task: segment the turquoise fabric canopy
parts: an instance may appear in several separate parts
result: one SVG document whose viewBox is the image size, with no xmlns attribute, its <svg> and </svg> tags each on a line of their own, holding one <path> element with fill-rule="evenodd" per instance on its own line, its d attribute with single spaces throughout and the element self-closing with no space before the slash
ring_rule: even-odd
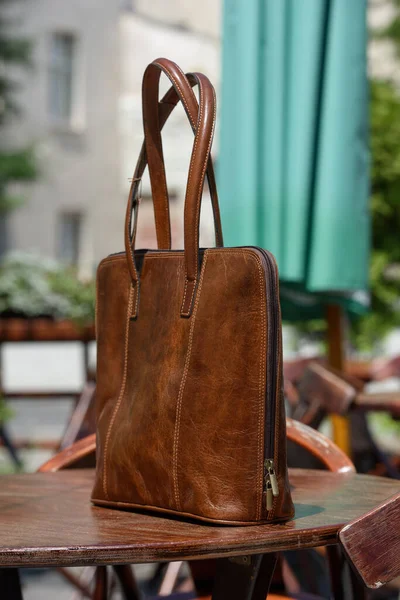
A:
<svg viewBox="0 0 400 600">
<path fill-rule="evenodd" d="M 290 319 L 319 316 L 325 303 L 339 302 L 355 313 L 366 309 L 367 301 L 370 224 L 368 209 L 369 182 L 368 117 L 368 93 L 366 69 L 366 0 L 225 0 L 223 23 L 223 55 L 221 121 L 218 179 L 226 245 L 258 245 L 271 250 L 277 259 L 281 278 L 283 316 Z"/>
</svg>

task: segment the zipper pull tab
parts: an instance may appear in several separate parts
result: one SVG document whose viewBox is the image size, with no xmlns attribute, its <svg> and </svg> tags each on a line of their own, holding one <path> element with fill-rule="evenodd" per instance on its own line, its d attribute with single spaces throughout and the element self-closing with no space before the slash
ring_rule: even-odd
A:
<svg viewBox="0 0 400 600">
<path fill-rule="evenodd" d="M 266 481 L 266 507 L 267 511 L 271 511 L 273 504 L 273 495 L 270 478 L 267 474 Z"/>
<path fill-rule="evenodd" d="M 268 511 L 272 509 L 273 498 L 279 496 L 279 488 L 275 470 L 274 461 L 271 459 L 266 459 L 264 465 L 266 471 L 265 475 L 266 495 L 266 507 Z"/>
</svg>

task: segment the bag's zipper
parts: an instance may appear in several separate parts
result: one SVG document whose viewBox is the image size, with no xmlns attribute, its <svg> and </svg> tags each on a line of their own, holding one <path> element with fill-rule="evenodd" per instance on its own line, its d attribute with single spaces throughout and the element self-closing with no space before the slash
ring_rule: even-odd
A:
<svg viewBox="0 0 400 600">
<path fill-rule="evenodd" d="M 267 382 L 268 382 L 265 406 L 264 449 L 264 487 L 263 494 L 265 497 L 265 507 L 267 511 L 272 511 L 274 498 L 279 497 L 279 489 L 275 466 L 275 435 L 277 384 L 277 361 L 279 348 L 275 347 L 279 338 L 279 302 L 278 298 L 276 264 L 271 255 L 266 251 L 258 247 L 252 247 L 260 253 L 266 268 L 267 278 L 267 284 L 266 289 L 268 324 L 267 357 Z"/>
<path fill-rule="evenodd" d="M 267 275 L 266 289 L 268 334 L 267 347 L 267 392 L 265 401 L 264 454 L 264 477 L 263 494 L 265 498 L 265 507 L 267 511 L 272 511 L 274 498 L 279 497 L 279 490 L 275 467 L 275 435 L 277 384 L 277 361 L 279 348 L 276 347 L 276 342 L 279 338 L 279 302 L 278 298 L 276 264 L 270 253 L 256 246 L 245 246 L 241 248 L 252 248 L 259 253 Z M 109 256 L 122 255 L 126 252 L 119 252 Z M 163 250 L 168 253 L 172 250 Z"/>
</svg>

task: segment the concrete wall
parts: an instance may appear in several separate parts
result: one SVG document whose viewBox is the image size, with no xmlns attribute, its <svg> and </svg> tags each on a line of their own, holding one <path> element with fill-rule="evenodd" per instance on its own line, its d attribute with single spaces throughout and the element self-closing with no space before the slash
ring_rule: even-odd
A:
<svg viewBox="0 0 400 600">
<path fill-rule="evenodd" d="M 23 250 L 35 249 L 46 255 L 55 256 L 59 231 L 59 213 L 64 210 L 81 212 L 84 216 L 81 249 L 81 267 L 91 269 L 95 259 L 114 248 L 113 233 L 121 229 L 122 194 L 119 185 L 119 148 L 117 128 L 117 114 L 119 83 L 119 8 L 117 0 L 102 2 L 95 0 L 13 0 L 8 12 L 15 24 L 14 30 L 30 38 L 34 42 L 33 63 L 34 67 L 30 74 L 21 76 L 22 86 L 19 98 L 23 116 L 15 120 L 8 129 L 6 141 L 8 145 L 33 144 L 39 160 L 41 176 L 37 183 L 30 185 L 26 192 L 27 201 L 23 207 L 13 212 L 10 221 L 12 247 Z M 75 34 L 78 38 L 76 95 L 74 99 L 74 118 L 69 126 L 55 124 L 48 115 L 47 96 L 50 34 L 59 31 Z"/>
<path fill-rule="evenodd" d="M 200 3 L 194 0 L 185 2 L 157 0 L 135 1 L 128 10 L 129 2 L 117 0 L 13 0 L 8 11 L 15 20 L 16 30 L 34 40 L 34 71 L 20 78 L 23 84 L 19 99 L 23 116 L 14 122 L 8 131 L 6 142 L 8 146 L 31 143 L 35 145 L 41 168 L 41 178 L 24 191 L 28 201 L 10 216 L 11 247 L 23 250 L 35 249 L 47 256 L 56 256 L 59 232 L 59 216 L 62 211 L 77 211 L 84 215 L 79 261 L 82 273 L 90 272 L 103 256 L 123 248 L 123 220 L 128 187 L 142 140 L 141 79 L 146 65 L 157 56 L 166 56 L 178 62 L 184 70 L 198 70 L 206 72 L 217 87 L 219 82 L 219 34 L 220 2 L 210 0 Z M 46 113 L 49 35 L 58 30 L 74 33 L 79 38 L 78 61 L 78 95 L 75 101 L 75 117 L 70 128 L 53 124 Z M 170 189 L 175 199 L 171 203 L 175 247 L 182 245 L 182 206 L 193 135 L 183 111 L 179 106 L 165 129 L 164 143 Z M 152 207 L 149 199 L 143 202 L 140 213 L 138 245 L 154 246 L 154 224 Z M 208 201 L 202 221 L 203 245 L 213 242 L 210 234 L 211 214 Z M 149 185 L 145 181 L 144 192 L 149 195 Z"/>
</svg>

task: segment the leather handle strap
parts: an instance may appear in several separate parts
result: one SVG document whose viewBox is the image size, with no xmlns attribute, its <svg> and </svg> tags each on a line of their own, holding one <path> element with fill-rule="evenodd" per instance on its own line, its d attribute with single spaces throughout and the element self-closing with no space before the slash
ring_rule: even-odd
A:
<svg viewBox="0 0 400 600">
<path fill-rule="evenodd" d="M 150 90 L 147 88 L 143 90 L 143 103 L 144 122 L 152 131 L 152 138 L 155 145 L 150 151 L 148 160 L 145 141 L 144 140 L 134 174 L 134 178 L 140 179 L 148 162 L 154 209 L 158 248 L 171 249 L 171 232 L 169 208 L 169 201 L 163 155 L 161 131 L 169 116 L 181 98 L 173 85 L 158 103 L 158 80 L 156 86 Z M 199 108 L 196 97 L 192 89 L 197 83 L 196 78 L 190 73 L 185 75 L 175 63 L 166 59 L 157 59 L 159 63 L 167 66 L 176 83 L 180 88 L 185 99 L 185 107 L 193 132 L 195 131 Z M 211 155 L 206 170 L 213 212 L 215 235 L 215 242 L 217 247 L 223 247 L 223 238 L 215 175 Z"/>
<path fill-rule="evenodd" d="M 199 86 L 199 105 L 194 144 L 191 159 L 185 201 L 184 230 L 185 248 L 185 269 L 186 273 L 184 294 L 181 311 L 181 316 L 190 316 L 198 280 L 198 253 L 199 223 L 201 199 L 206 169 L 210 153 L 215 121 L 215 92 L 208 79 L 202 74 L 192 74 Z M 134 292 L 132 317 L 136 319 L 139 299 L 140 283 L 134 257 L 134 240 L 131 240 L 131 231 L 132 209 L 137 206 L 138 177 L 133 177 L 127 208 L 125 227 L 125 242 L 128 265 L 132 280 Z M 146 69 L 143 82 L 143 89 L 147 90 L 149 86 L 158 89 L 158 83 L 162 70 L 168 76 L 185 108 L 188 114 L 188 106 L 182 90 L 169 69 L 169 61 L 161 59 L 150 64 Z M 145 129 L 146 153 L 150 163 L 152 154 L 158 147 L 154 140 L 159 134 L 160 128 L 148 127 L 145 122 Z M 150 101 L 154 101 L 155 94 L 150 94 Z"/>
</svg>

